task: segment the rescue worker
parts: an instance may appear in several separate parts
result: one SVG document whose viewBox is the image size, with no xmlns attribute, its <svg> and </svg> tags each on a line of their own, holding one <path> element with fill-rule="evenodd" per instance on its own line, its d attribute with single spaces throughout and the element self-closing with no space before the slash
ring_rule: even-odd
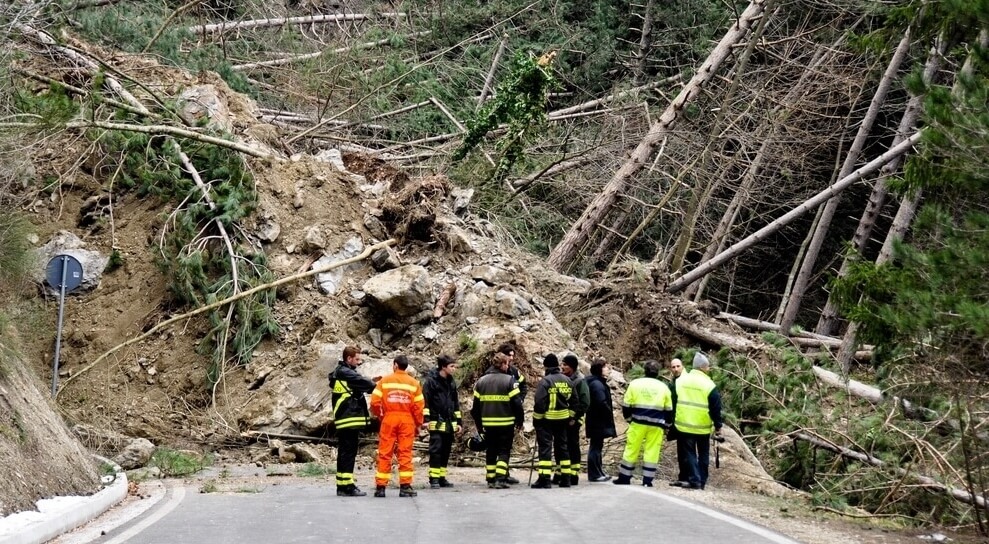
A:
<svg viewBox="0 0 989 544">
<path fill-rule="evenodd" d="M 678 358 L 673 358 L 669 365 L 670 377 L 668 384 L 671 390 L 675 411 L 677 397 L 676 392 L 676 384 L 677 380 L 684 372 L 684 368 L 682 360 Z M 677 450 L 678 478 L 669 484 L 672 486 L 679 486 L 678 482 L 684 482 L 688 481 L 688 471 L 683 458 L 679 452 L 679 447 Z M 678 436 L 677 429 L 675 425 L 667 431 L 667 442 L 672 441 L 676 441 Z"/>
<path fill-rule="evenodd" d="M 572 474 L 567 441 L 567 430 L 574 419 L 574 390 L 570 379 L 561 373 L 558 359 L 555 354 L 549 353 L 544 359 L 545 375 L 539 382 L 536 388 L 533 411 L 533 422 L 536 429 L 538 452 L 538 478 L 530 487 L 537 489 L 551 488 L 554 469 L 552 461 L 554 454 L 560 474 L 559 487 L 570 487 Z"/>
<path fill-rule="evenodd" d="M 423 380 L 423 391 L 425 399 L 424 417 L 429 430 L 429 481 L 431 489 L 453 487 L 452 483 L 447 480 L 447 468 L 454 436 L 461 432 L 462 418 L 456 384 L 453 375 L 457 368 L 457 363 L 453 357 L 446 355 L 440 355 L 437 360 L 437 367 Z"/>
<path fill-rule="evenodd" d="M 393 361 L 393 373 L 380 379 L 373 391 L 371 398 L 371 411 L 381 420 L 377 458 L 377 468 L 375 497 L 386 497 L 386 487 L 391 479 L 393 453 L 397 454 L 399 467 L 400 497 L 414 497 L 418 494 L 411 488 L 414 472 L 412 456 L 413 443 L 424 420 L 424 394 L 419 382 L 407 373 L 409 361 L 405 355 L 399 355 Z"/>
<path fill-rule="evenodd" d="M 474 388 L 471 415 L 479 432 L 484 436 L 486 447 L 486 478 L 489 488 L 504 489 L 509 487 L 506 477 L 508 473 L 508 463 L 516 429 L 521 429 L 524 417 L 523 405 L 518 383 L 509 373 L 509 357 L 497 351 L 492 360 L 492 365 L 476 383 Z"/>
<path fill-rule="evenodd" d="M 515 364 L 516 346 L 513 342 L 507 342 L 502 344 L 498 347 L 497 352 L 506 355 L 509 359 L 509 366 L 508 373 L 518 382 L 520 396 L 523 404 L 528 390 L 528 383 L 524 374 L 521 373 Z M 519 480 L 511 476 L 510 471 L 505 474 L 505 481 L 509 484 L 514 485 L 519 483 Z"/>
<path fill-rule="evenodd" d="M 358 497 L 367 495 L 356 484 L 353 473 L 359 441 L 360 432 L 369 428 L 371 420 L 364 395 L 376 389 L 374 381 L 363 376 L 356 370 L 362 363 L 361 348 L 354 346 L 346 346 L 343 351 L 342 360 L 329 378 L 332 396 L 335 432 L 338 445 L 336 481 L 336 496 L 345 496 Z"/>
<path fill-rule="evenodd" d="M 588 471 L 588 481 L 593 482 L 606 482 L 612 479 L 603 470 L 602 452 L 605 438 L 612 438 L 617 436 L 613 414 L 612 397 L 610 388 L 607 383 L 607 379 L 610 374 L 610 368 L 607 362 L 602 358 L 597 358 L 592 361 L 590 368 L 591 375 L 586 378 L 590 393 L 590 406 L 587 412 L 585 430 L 589 443 L 589 447 L 587 459 Z"/>
<path fill-rule="evenodd" d="M 653 359 L 644 363 L 644 377 L 633 380 L 629 385 L 625 393 L 622 404 L 623 415 L 629 422 L 626 445 L 619 468 L 619 475 L 612 483 L 620 485 L 629 485 L 632 475 L 641 453 L 642 457 L 642 485 L 651 488 L 659 463 L 665 430 L 670 427 L 673 417 L 672 395 L 668 386 L 659 379 L 661 364 Z"/>
<path fill-rule="evenodd" d="M 691 489 L 704 489 L 708 478 L 711 436 L 713 431 L 715 440 L 722 440 L 722 404 L 721 397 L 716 385 L 708 375 L 710 371 L 710 360 L 699 351 L 694 357 L 691 371 L 678 377 L 676 383 L 675 423 L 678 435 L 677 444 L 678 461 L 682 464 L 682 470 L 686 473 L 670 485 Z"/>
<path fill-rule="evenodd" d="M 590 404 L 590 394 L 589 387 L 578 368 L 579 364 L 577 356 L 573 354 L 568 354 L 563 357 L 561 369 L 562 373 L 570 379 L 575 393 L 572 408 L 574 415 L 567 429 L 567 448 L 569 453 L 571 474 L 570 479 L 570 485 L 579 485 L 579 477 L 582 467 L 581 463 L 580 430 L 584 424 L 584 420 Z M 553 483 L 559 484 L 562 476 L 553 476 L 557 481 Z"/>
</svg>

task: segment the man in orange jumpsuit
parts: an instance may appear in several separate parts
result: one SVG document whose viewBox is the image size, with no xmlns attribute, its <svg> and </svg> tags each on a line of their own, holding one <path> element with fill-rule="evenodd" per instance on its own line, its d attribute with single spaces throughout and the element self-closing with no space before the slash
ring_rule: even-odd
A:
<svg viewBox="0 0 989 544">
<path fill-rule="evenodd" d="M 385 497 L 385 490 L 391 478 L 393 453 L 397 450 L 400 486 L 399 497 L 414 497 L 418 494 L 411 487 L 414 471 L 412 457 L 413 442 L 424 421 L 424 396 L 420 383 L 406 372 L 410 362 L 406 356 L 400 355 L 393 360 L 393 373 L 382 378 L 376 385 L 371 397 L 371 410 L 380 420 L 380 424 L 375 497 Z"/>
</svg>

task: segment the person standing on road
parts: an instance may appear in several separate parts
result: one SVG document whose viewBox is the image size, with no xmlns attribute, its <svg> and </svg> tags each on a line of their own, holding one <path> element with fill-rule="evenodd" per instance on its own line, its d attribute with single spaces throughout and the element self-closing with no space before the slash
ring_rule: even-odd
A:
<svg viewBox="0 0 989 544">
<path fill-rule="evenodd" d="M 672 395 L 667 385 L 659 379 L 661 367 L 659 361 L 649 360 L 644 363 L 644 377 L 633 380 L 629 385 L 625 393 L 622 405 L 623 415 L 629 422 L 626 445 L 619 469 L 619 477 L 612 483 L 620 485 L 629 485 L 641 451 L 642 457 L 642 486 L 651 487 L 660 459 L 665 429 L 670 427 L 673 416 Z"/>
<path fill-rule="evenodd" d="M 670 362 L 669 366 L 670 374 L 669 386 L 672 394 L 674 406 L 676 406 L 676 381 L 684 373 L 684 368 L 682 360 L 678 358 L 673 358 Z M 670 483 L 671 486 L 676 485 L 676 481 L 688 481 L 688 469 L 683 458 L 679 452 L 679 448 L 677 448 L 678 477 L 675 481 Z M 668 430 L 666 438 L 668 442 L 677 440 L 678 433 L 675 424 Z"/>
<path fill-rule="evenodd" d="M 607 378 L 610 373 L 610 367 L 604 358 L 597 358 L 592 361 L 590 369 L 591 375 L 585 379 L 589 390 L 590 402 L 586 417 L 585 430 L 589 443 L 587 461 L 588 481 L 593 482 L 606 482 L 612 479 L 604 472 L 602 457 L 604 439 L 617 436 L 614 420 L 611 390 L 607 383 Z"/>
<path fill-rule="evenodd" d="M 713 431 L 715 440 L 722 440 L 722 404 L 721 397 L 716 385 L 709 376 L 710 362 L 703 353 L 697 352 L 694 357 L 691 371 L 680 376 L 676 381 L 675 423 L 677 430 L 677 447 L 678 459 L 686 472 L 686 479 L 679 479 L 670 485 L 692 489 L 704 489 L 708 478 L 711 436 Z"/>
<path fill-rule="evenodd" d="M 508 373 L 517 381 L 521 402 L 524 402 L 528 389 L 528 383 L 524 374 L 521 373 L 515 364 L 516 346 L 514 342 L 505 342 L 498 346 L 496 353 L 500 353 L 508 357 L 508 364 L 509 362 Z M 519 480 L 511 476 L 509 468 L 505 475 L 505 482 L 512 485 L 518 484 Z"/>
<path fill-rule="evenodd" d="M 373 391 L 371 398 L 371 410 L 381 421 L 377 459 L 376 489 L 374 497 L 386 497 L 386 488 L 391 478 L 393 455 L 397 453 L 399 469 L 400 497 L 414 497 L 418 494 L 412 488 L 414 470 L 412 454 L 413 444 L 419 429 L 423 427 L 424 397 L 420 383 L 407 372 L 409 361 L 405 355 L 399 355 L 393 361 L 393 373 L 380 379 Z"/>
<path fill-rule="evenodd" d="M 574 414 L 567 429 L 567 449 L 569 454 L 571 471 L 570 484 L 575 486 L 579 484 L 579 476 L 582 468 L 581 463 L 580 430 L 584 424 L 585 416 L 588 410 L 590 402 L 590 396 L 589 387 L 584 377 L 578 370 L 579 361 L 576 355 L 568 354 L 562 358 L 561 372 L 571 380 L 574 393 L 572 410 Z M 563 479 L 561 475 L 557 483 Z"/>
<path fill-rule="evenodd" d="M 549 353 L 544 359 L 545 375 L 537 385 L 534 399 L 533 420 L 536 431 L 538 450 L 538 478 L 530 487 L 537 489 L 551 488 L 554 469 L 552 461 L 554 454 L 560 474 L 559 487 L 571 487 L 571 478 L 570 457 L 567 447 L 567 430 L 574 418 L 574 390 L 570 379 L 561 373 L 558 359 L 555 354 Z"/>
<path fill-rule="evenodd" d="M 453 375 L 457 368 L 457 363 L 453 357 L 446 355 L 440 355 L 437 360 L 437 368 L 428 375 L 423 382 L 423 391 L 425 399 L 424 417 L 429 429 L 429 482 L 431 488 L 454 487 L 447 479 L 447 468 L 454 436 L 461 432 L 462 418 L 456 384 Z"/>
<path fill-rule="evenodd" d="M 332 396 L 335 432 L 338 445 L 336 483 L 336 496 L 349 496 L 354 497 L 367 496 L 356 485 L 353 473 L 359 441 L 360 432 L 370 427 L 371 420 L 364 395 L 375 390 L 375 382 L 363 376 L 356 370 L 362 363 L 361 348 L 354 346 L 346 346 L 343 351 L 342 360 L 329 377 Z"/>
<path fill-rule="evenodd" d="M 508 488 L 509 484 L 506 480 L 510 455 L 516 429 L 521 429 L 524 416 L 522 401 L 518 383 L 509 373 L 509 356 L 499 352 L 494 355 L 492 365 L 475 384 L 471 414 L 479 433 L 484 436 L 486 448 L 486 478 L 489 488 L 502 489 Z"/>
</svg>

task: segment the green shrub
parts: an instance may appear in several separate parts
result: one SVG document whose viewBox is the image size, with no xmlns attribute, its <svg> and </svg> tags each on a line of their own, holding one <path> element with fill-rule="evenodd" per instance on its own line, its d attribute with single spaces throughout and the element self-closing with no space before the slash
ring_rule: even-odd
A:
<svg viewBox="0 0 989 544">
<path fill-rule="evenodd" d="M 149 464 L 160 469 L 163 477 L 182 477 L 194 474 L 211 465 L 213 460 L 212 455 L 185 451 L 180 451 L 162 447 L 155 450 Z"/>
</svg>

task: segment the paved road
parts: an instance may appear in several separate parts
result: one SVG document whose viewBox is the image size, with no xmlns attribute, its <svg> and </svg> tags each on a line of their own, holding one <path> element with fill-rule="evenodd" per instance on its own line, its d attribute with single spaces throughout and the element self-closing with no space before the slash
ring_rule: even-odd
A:
<svg viewBox="0 0 989 544">
<path fill-rule="evenodd" d="M 329 485 L 268 485 L 259 493 L 199 493 L 195 487 L 171 486 L 164 500 L 140 516 L 94 540 L 103 544 L 272 544 L 346 542 L 384 542 L 392 539 L 403 544 L 438 544 L 468 542 L 472 544 L 507 544 L 525 542 L 579 544 L 583 543 L 660 541 L 664 543 L 795 544 L 792 540 L 726 514 L 673 497 L 658 489 L 606 484 L 584 485 L 571 489 L 531 490 L 520 487 L 507 490 L 491 490 L 476 484 L 441 490 L 420 490 L 417 499 L 399 498 L 395 489 L 389 489 L 389 498 L 337 498 Z"/>
</svg>

